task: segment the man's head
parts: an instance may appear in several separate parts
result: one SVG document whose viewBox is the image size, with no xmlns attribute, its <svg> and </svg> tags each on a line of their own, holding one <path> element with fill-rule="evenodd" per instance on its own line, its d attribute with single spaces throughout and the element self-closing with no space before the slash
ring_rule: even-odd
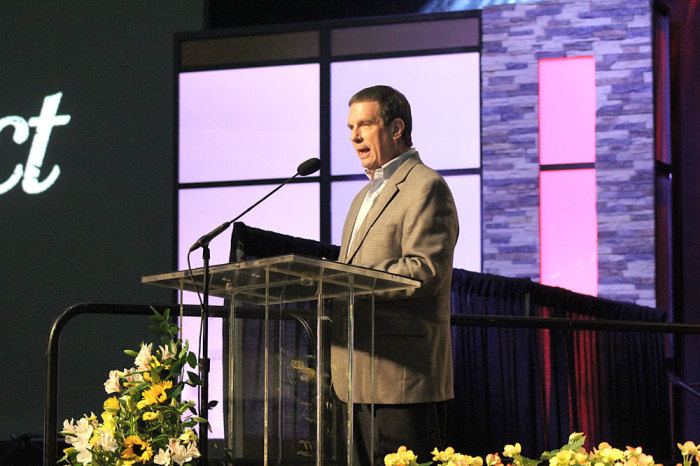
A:
<svg viewBox="0 0 700 466">
<path fill-rule="evenodd" d="M 412 146 L 411 135 L 411 127 L 412 123 L 410 106 L 404 95 L 389 86 L 374 86 L 362 90 L 355 94 L 349 101 L 350 110 L 348 121 L 348 126 L 351 131 L 351 139 L 364 167 L 373 173 L 375 169 L 383 165 L 390 160 L 408 150 Z"/>
</svg>

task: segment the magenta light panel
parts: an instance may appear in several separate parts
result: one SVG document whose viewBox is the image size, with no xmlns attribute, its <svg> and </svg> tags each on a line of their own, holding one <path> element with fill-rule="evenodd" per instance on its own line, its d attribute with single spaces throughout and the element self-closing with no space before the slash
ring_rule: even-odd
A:
<svg viewBox="0 0 700 466">
<path fill-rule="evenodd" d="M 595 151 L 595 62 L 593 57 L 539 60 L 540 182 L 540 250 L 541 282 L 546 285 L 556 286 L 595 296 L 598 290 L 598 265 L 597 232 Z"/>
</svg>

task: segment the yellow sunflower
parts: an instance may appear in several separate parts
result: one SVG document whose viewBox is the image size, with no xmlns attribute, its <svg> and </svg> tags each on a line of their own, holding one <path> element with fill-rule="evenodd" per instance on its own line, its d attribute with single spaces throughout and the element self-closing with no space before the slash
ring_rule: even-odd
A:
<svg viewBox="0 0 700 466">
<path fill-rule="evenodd" d="M 149 388 L 143 392 L 143 399 L 137 403 L 137 408 L 142 409 L 147 406 L 162 403 L 167 400 L 167 395 L 165 392 L 166 389 L 172 388 L 172 381 L 165 381 L 153 385 Z"/>
<path fill-rule="evenodd" d="M 121 458 L 128 460 L 135 460 L 141 463 L 145 463 L 150 460 L 153 455 L 152 447 L 146 442 L 136 435 L 130 435 L 124 441 L 125 448 L 121 454 Z"/>
</svg>

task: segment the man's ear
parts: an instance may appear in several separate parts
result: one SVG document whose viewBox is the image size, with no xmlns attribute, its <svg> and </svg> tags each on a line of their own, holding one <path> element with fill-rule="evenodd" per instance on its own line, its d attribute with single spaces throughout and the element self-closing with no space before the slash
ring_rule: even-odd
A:
<svg viewBox="0 0 700 466">
<path fill-rule="evenodd" d="M 395 118 L 392 123 L 392 131 L 393 139 L 400 139 L 402 136 L 404 128 L 405 130 L 405 125 L 404 121 L 400 118 Z"/>
</svg>

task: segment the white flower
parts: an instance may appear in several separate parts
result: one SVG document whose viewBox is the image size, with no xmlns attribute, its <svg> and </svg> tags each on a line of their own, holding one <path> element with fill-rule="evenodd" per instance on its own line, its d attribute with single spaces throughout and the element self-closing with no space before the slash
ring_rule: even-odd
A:
<svg viewBox="0 0 700 466">
<path fill-rule="evenodd" d="M 176 350 L 175 344 L 171 342 L 171 343 L 165 346 L 159 346 L 159 348 L 161 352 L 161 361 L 165 361 L 169 359 L 177 357 L 174 351 Z"/>
<path fill-rule="evenodd" d="M 75 434 L 77 429 L 74 419 L 69 420 L 64 420 L 62 432 L 65 434 Z M 71 445 L 72 445 L 76 438 L 72 435 L 66 435 L 66 442 Z"/>
<path fill-rule="evenodd" d="M 119 380 L 119 371 L 115 370 L 109 371 L 109 376 L 108 380 L 104 382 L 104 386 L 105 390 L 108 394 L 115 393 L 121 393 L 121 386 Z"/>
<path fill-rule="evenodd" d="M 187 445 L 180 444 L 180 442 L 176 439 L 170 439 L 169 446 L 172 453 L 172 458 L 174 462 L 181 466 L 195 458 L 197 458 L 201 456 L 196 446 L 195 442 L 190 443 Z"/>
<path fill-rule="evenodd" d="M 142 344 L 138 355 L 135 360 L 135 364 L 139 371 L 144 371 L 148 370 L 148 366 L 151 362 L 152 358 L 151 351 L 152 347 L 152 343 L 148 345 Z"/>
<path fill-rule="evenodd" d="M 91 463 L 92 461 L 92 453 L 86 448 L 79 448 L 78 450 L 78 454 L 76 458 L 76 460 L 80 463 L 87 465 Z"/>
<path fill-rule="evenodd" d="M 85 416 L 77 421 L 75 432 L 76 437 L 73 437 L 72 445 L 77 449 L 86 448 L 89 446 L 89 441 L 91 437 L 94 430 L 94 425 L 90 421 L 87 416 Z"/>
<path fill-rule="evenodd" d="M 125 369 L 122 373 L 122 377 L 124 377 L 125 381 L 129 383 L 140 383 L 144 381 L 142 373 L 138 373 L 138 369 L 134 368 L 129 369 Z"/>
<path fill-rule="evenodd" d="M 154 456 L 153 460 L 155 464 L 164 465 L 169 465 L 171 459 L 170 450 L 166 451 L 165 451 L 161 448 L 158 453 Z"/>
<path fill-rule="evenodd" d="M 98 447 L 105 451 L 113 452 L 119 447 L 112 435 L 109 431 L 102 430 L 100 433 L 100 436 L 96 443 L 96 447 Z"/>
</svg>

